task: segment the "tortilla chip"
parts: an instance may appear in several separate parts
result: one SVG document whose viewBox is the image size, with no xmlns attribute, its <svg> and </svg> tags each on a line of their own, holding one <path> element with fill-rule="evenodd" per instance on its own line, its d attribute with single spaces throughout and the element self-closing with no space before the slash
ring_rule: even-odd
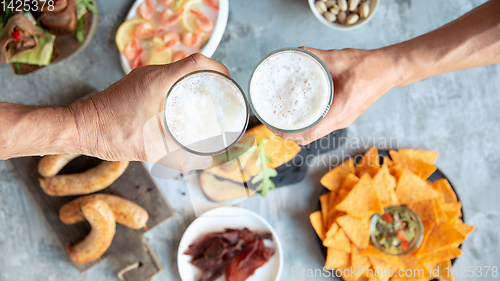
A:
<svg viewBox="0 0 500 281">
<path fill-rule="evenodd" d="M 347 195 L 336 207 L 336 210 L 343 211 L 352 216 L 360 218 L 367 218 L 371 217 L 375 213 L 383 213 L 383 207 L 373 186 L 372 180 L 368 174 L 364 174 L 355 186 Z"/>
<path fill-rule="evenodd" d="M 392 160 L 389 157 L 385 156 L 384 156 L 382 161 L 382 165 L 387 165 L 389 167 L 393 165 L 394 164 Z"/>
<path fill-rule="evenodd" d="M 452 188 L 447 179 L 440 179 L 433 182 L 433 186 L 442 194 L 445 203 L 453 203 L 458 202 L 456 195 Z"/>
<path fill-rule="evenodd" d="M 426 201 L 416 202 L 408 204 L 408 207 L 418 215 L 422 221 L 423 222 L 431 220 L 435 220 L 435 209 L 433 203 L 433 201 L 429 200 L 424 200 Z"/>
<path fill-rule="evenodd" d="M 348 190 L 340 189 L 338 195 L 338 197 L 340 200 L 339 204 L 341 202 L 349 195 L 350 191 Z"/>
<path fill-rule="evenodd" d="M 354 172 L 354 159 L 350 158 L 344 162 L 333 169 L 323 176 L 320 181 L 322 185 L 331 191 L 336 193 L 340 188 L 342 183 L 347 175 Z"/>
<path fill-rule="evenodd" d="M 345 178 L 341 186 L 341 190 L 345 190 L 349 191 L 353 189 L 354 186 L 358 183 L 359 179 L 355 174 L 348 174 Z"/>
<path fill-rule="evenodd" d="M 457 257 L 462 255 L 462 252 L 457 248 L 448 248 L 450 249 L 445 249 L 424 257 L 420 259 L 421 263 L 427 266 L 453 259 Z"/>
<path fill-rule="evenodd" d="M 444 203 L 440 204 L 443 211 L 448 212 L 450 211 L 459 212 L 461 213 L 462 203 L 460 202 L 456 202 L 452 203 Z M 461 216 L 461 215 L 462 214 L 458 215 Z"/>
<path fill-rule="evenodd" d="M 334 234 L 338 231 L 339 227 L 339 226 L 335 221 L 331 226 L 326 233 L 325 237 L 330 237 L 334 236 Z"/>
<path fill-rule="evenodd" d="M 316 232 L 316 233 L 321 240 L 323 241 L 325 238 L 326 232 L 323 224 L 321 211 L 317 211 L 311 214 L 310 215 L 310 220 L 312 225 Z"/>
<path fill-rule="evenodd" d="M 407 169 L 409 170 L 424 180 L 431 176 L 437 168 L 433 165 L 429 164 L 419 160 L 410 158 L 404 155 L 402 155 L 392 149 L 389 153 L 394 163 L 395 164 L 391 167 L 395 172 L 397 178 L 400 178 L 402 173 Z"/>
<path fill-rule="evenodd" d="M 367 256 L 369 257 L 370 261 L 374 267 L 375 268 L 379 268 L 375 265 L 379 265 L 381 264 L 385 266 L 385 268 L 388 268 L 399 269 L 404 267 L 404 265 L 398 257 L 385 254 L 372 245 L 369 245 L 368 247 L 360 252 L 360 255 Z"/>
<path fill-rule="evenodd" d="M 400 204 L 395 193 L 396 180 L 390 173 L 387 165 L 383 165 L 379 172 L 374 176 L 373 181 L 373 185 L 381 202 L 383 206 L 396 205 Z"/>
<path fill-rule="evenodd" d="M 371 265 L 370 261 L 369 261 L 368 257 L 360 254 L 360 250 L 352 243 L 351 244 L 351 264 L 353 268 L 357 269 L 361 267 L 368 269 Z M 366 271 L 360 274 L 361 275 L 366 275 Z"/>
<path fill-rule="evenodd" d="M 328 220 L 329 210 L 329 201 L 331 193 L 331 191 L 319 196 L 321 210 L 323 223 L 324 226 L 326 230 L 327 229 L 329 228 Z"/>
<path fill-rule="evenodd" d="M 339 229 L 332 237 L 328 237 L 323 241 L 323 245 L 328 248 L 333 248 L 349 253 L 351 253 L 351 243 L 349 239 L 345 234 L 345 232 L 341 229 Z"/>
<path fill-rule="evenodd" d="M 386 273 L 388 268 L 385 264 L 383 260 L 378 259 L 368 256 L 368 258 L 372 266 L 367 272 L 367 276 L 369 279 L 369 281 L 387 281 L 391 278 L 389 276 L 385 276 L 384 273 Z M 375 276 L 379 274 L 379 277 Z"/>
<path fill-rule="evenodd" d="M 442 206 L 438 203 L 437 199 L 433 199 L 432 202 L 434 206 L 435 210 L 435 218 L 436 224 L 445 223 L 449 220 L 446 214 L 441 207 Z"/>
<path fill-rule="evenodd" d="M 357 163 L 355 168 L 356 172 L 356 175 L 361 178 L 363 174 L 367 173 L 372 177 L 374 177 L 377 173 L 380 167 L 380 162 L 378 154 L 378 150 L 377 147 L 371 147 Z"/>
<path fill-rule="evenodd" d="M 358 249 L 362 250 L 368 247 L 370 238 L 370 230 L 369 219 L 361 219 L 353 217 L 349 215 L 345 215 L 337 218 L 337 222 L 344 231 L 347 236 L 351 241 L 353 243 L 358 247 Z"/>
<path fill-rule="evenodd" d="M 425 221 L 427 222 L 423 222 L 424 232 L 423 241 L 422 239 L 421 245 L 417 248 L 413 254 L 414 255 L 417 257 L 421 257 L 427 241 L 432 231 L 436 225 L 434 221 Z"/>
<path fill-rule="evenodd" d="M 358 281 L 361 279 L 357 276 L 355 275 L 358 273 L 353 271 L 353 273 L 357 273 L 352 275 L 351 277 L 351 267 L 350 265 L 347 266 L 345 266 L 337 268 L 333 276 L 337 276 L 336 273 L 340 274 L 341 280 L 348 281 Z"/>
<path fill-rule="evenodd" d="M 420 150 L 412 149 L 399 149 L 398 152 L 400 154 L 414 159 L 419 160 L 425 163 L 433 165 L 437 159 L 439 155 L 439 153 L 435 151 Z"/>
<path fill-rule="evenodd" d="M 463 236 L 467 237 L 471 232 L 475 230 L 475 228 L 474 226 L 465 224 L 461 219 L 457 219 L 456 223 L 456 227 L 457 231 L 459 231 Z"/>
<path fill-rule="evenodd" d="M 410 269 L 412 273 L 411 276 L 407 276 L 405 271 L 398 272 L 400 270 L 394 272 L 395 279 L 393 276 L 393 279 L 397 280 L 427 280 L 431 279 L 430 276 L 429 267 L 423 264 L 415 257 L 411 255 L 405 255 L 398 258 L 403 265 L 405 270 Z M 398 274 L 401 273 L 401 277 L 400 274 Z"/>
<path fill-rule="evenodd" d="M 426 242 L 425 246 L 420 256 L 423 257 L 433 254 L 442 250 L 447 249 L 454 245 L 462 243 L 465 238 L 461 233 L 452 226 L 448 224 L 440 224 L 433 229 L 429 237 Z"/>
<path fill-rule="evenodd" d="M 446 215 L 447 219 L 446 223 L 447 222 L 453 224 L 460 216 L 461 218 L 461 209 L 462 205 L 459 201 L 454 203 L 450 203 L 440 204 L 441 209 L 443 210 Z"/>
<path fill-rule="evenodd" d="M 432 186 L 431 186 L 424 180 L 420 178 L 413 173 L 407 170 L 405 170 L 402 174 L 397 184 L 396 189 L 396 194 L 400 203 L 403 204 L 409 204 L 415 202 L 419 202 L 436 198 L 439 196 Z"/>
<path fill-rule="evenodd" d="M 434 269 L 437 269 L 438 275 L 439 276 L 434 276 L 436 279 L 449 281 L 453 281 L 452 266 L 450 259 L 445 261 L 437 263 L 434 267 Z"/>
<path fill-rule="evenodd" d="M 328 248 L 327 250 L 327 254 L 325 266 L 328 269 L 335 269 L 344 267 L 349 266 L 350 262 L 350 254 L 334 248 Z"/>
</svg>

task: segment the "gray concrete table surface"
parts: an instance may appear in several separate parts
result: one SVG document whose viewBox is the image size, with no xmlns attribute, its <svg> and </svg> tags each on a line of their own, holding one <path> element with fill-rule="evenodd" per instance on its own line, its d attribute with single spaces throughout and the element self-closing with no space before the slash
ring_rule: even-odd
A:
<svg viewBox="0 0 500 281">
<path fill-rule="evenodd" d="M 384 148 L 390 140 L 393 146 L 438 150 L 441 154 L 436 164 L 452 181 L 462 201 L 466 220 L 477 228 L 462 247 L 463 255 L 456 261 L 455 268 L 461 270 L 473 265 L 476 277 L 458 277 L 457 280 L 497 280 L 492 277 L 477 277 L 479 269 L 474 267 L 500 266 L 499 244 L 500 232 L 500 128 L 500 64 L 433 77 L 406 87 L 392 90 L 370 108 L 348 128 L 349 140 L 343 149 L 313 159 L 307 178 L 301 183 L 277 189 L 266 197 L 256 196 L 238 204 L 264 216 L 276 229 L 283 244 L 285 261 L 281 280 L 317 280 L 325 277 L 301 277 L 292 270 L 322 268 L 324 261 L 316 237 L 308 219 L 309 213 L 316 208 L 321 189 L 319 179 L 334 161 L 336 155 L 358 153 L 375 144 Z M 259 59 L 271 51 L 281 47 L 305 45 L 320 48 L 376 48 L 409 39 L 439 27 L 481 4 L 485 0 L 382 0 L 374 18 L 364 27 L 348 32 L 333 31 L 319 23 L 310 11 L 306 0 L 231 0 L 230 14 L 226 32 L 213 58 L 227 65 L 233 78 L 245 89 L 252 69 Z M 107 261 L 81 275 L 71 266 L 66 254 L 7 161 L 0 161 L 0 281 L 35 280 L 116 280 L 116 269 L 111 261 Z M 123 76 L 114 39 L 115 33 L 133 1 L 98 1 L 101 13 L 97 32 L 90 44 L 82 53 L 66 61 L 26 76 L 14 76 L 9 66 L 0 66 L 0 101 L 40 105 L 67 104 L 85 94 L 92 88 L 104 89 Z M 180 280 L 177 269 L 176 256 L 179 241 L 184 231 L 195 217 L 184 181 L 156 180 L 176 213 L 172 219 L 146 234 L 165 269 L 154 279 L 160 281 Z"/>
</svg>

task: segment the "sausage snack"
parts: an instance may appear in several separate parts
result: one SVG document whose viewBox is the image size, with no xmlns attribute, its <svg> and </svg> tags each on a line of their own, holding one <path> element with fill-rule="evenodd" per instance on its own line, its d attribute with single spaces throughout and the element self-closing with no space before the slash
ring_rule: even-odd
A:
<svg viewBox="0 0 500 281">
<path fill-rule="evenodd" d="M 80 206 L 85 202 L 94 199 L 105 202 L 110 208 L 114 215 L 116 222 L 133 229 L 140 229 L 146 226 L 149 217 L 148 213 L 145 209 L 133 202 L 124 198 L 115 195 L 105 194 L 94 194 L 77 198 L 63 205 L 59 212 L 59 216 L 62 222 L 66 224 L 73 224 L 86 220 Z"/>
<path fill-rule="evenodd" d="M 128 161 L 116 161 L 112 162 L 104 161 L 97 166 L 82 173 L 63 175 L 39 179 L 40 185 L 46 194 L 53 196 L 66 196 L 87 194 L 99 191 L 109 186 L 124 173 L 129 163 Z"/>
<path fill-rule="evenodd" d="M 90 198 L 82 203 L 81 210 L 85 218 L 90 224 L 92 228 L 89 234 L 81 241 L 72 247 L 68 248 L 70 259 L 75 263 L 85 263 L 93 261 L 101 257 L 110 246 L 116 231 L 116 221 L 110 207 L 104 201 L 92 198 Z"/>
<path fill-rule="evenodd" d="M 51 177 L 57 175 L 62 168 L 71 161 L 82 154 L 60 154 L 58 155 L 48 155 L 43 157 L 38 164 L 38 171 L 41 176 L 46 177 Z"/>
</svg>

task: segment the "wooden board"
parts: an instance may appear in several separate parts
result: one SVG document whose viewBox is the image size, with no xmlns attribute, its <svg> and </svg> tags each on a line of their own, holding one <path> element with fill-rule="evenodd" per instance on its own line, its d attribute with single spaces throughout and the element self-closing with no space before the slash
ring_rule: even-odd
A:
<svg viewBox="0 0 500 281">
<path fill-rule="evenodd" d="M 145 230 L 133 230 L 118 224 L 116 234 L 110 247 L 101 258 L 91 263 L 83 264 L 72 264 L 81 272 L 85 271 L 108 257 L 112 259 L 120 270 L 134 264 L 140 265 L 123 274 L 124 281 L 142 281 L 149 280 L 162 269 L 155 255 L 142 235 Z M 66 225 L 59 220 L 59 207 L 79 196 L 61 197 L 53 197 L 46 195 L 40 187 L 38 181 L 39 175 L 36 168 L 41 157 L 24 157 L 10 160 L 19 176 L 25 184 L 25 186 L 39 206 L 54 232 L 64 247 L 74 244 L 83 239 L 90 232 L 90 225 L 86 222 L 70 225 Z M 147 225 L 148 230 L 153 228 L 162 222 L 173 216 L 173 212 L 148 172 L 141 162 L 131 162 L 122 176 L 102 192 L 115 194 L 133 201 L 147 210 L 149 214 Z M 85 156 L 81 156 L 68 164 L 59 174 L 66 174 L 82 172 L 99 164 L 101 160 Z"/>
</svg>

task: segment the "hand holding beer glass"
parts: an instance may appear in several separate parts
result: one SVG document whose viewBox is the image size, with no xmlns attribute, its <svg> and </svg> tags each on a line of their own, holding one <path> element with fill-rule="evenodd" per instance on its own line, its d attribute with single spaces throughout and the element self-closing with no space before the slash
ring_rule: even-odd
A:
<svg viewBox="0 0 500 281">
<path fill-rule="evenodd" d="M 200 54 L 194 54 L 174 64 L 139 67 L 105 90 L 87 99 L 74 103 L 69 108 L 72 112 L 79 129 L 78 135 L 83 139 L 77 152 L 107 160 L 121 160 L 144 161 L 161 164 L 170 168 L 182 171 L 209 168 L 212 164 L 212 157 L 194 154 L 182 149 L 168 136 L 163 123 L 163 107 L 166 94 L 175 82 L 188 73 L 203 70 L 209 70 L 228 75 L 230 74 L 225 66 Z M 193 112 L 197 109 L 192 107 Z"/>
</svg>

